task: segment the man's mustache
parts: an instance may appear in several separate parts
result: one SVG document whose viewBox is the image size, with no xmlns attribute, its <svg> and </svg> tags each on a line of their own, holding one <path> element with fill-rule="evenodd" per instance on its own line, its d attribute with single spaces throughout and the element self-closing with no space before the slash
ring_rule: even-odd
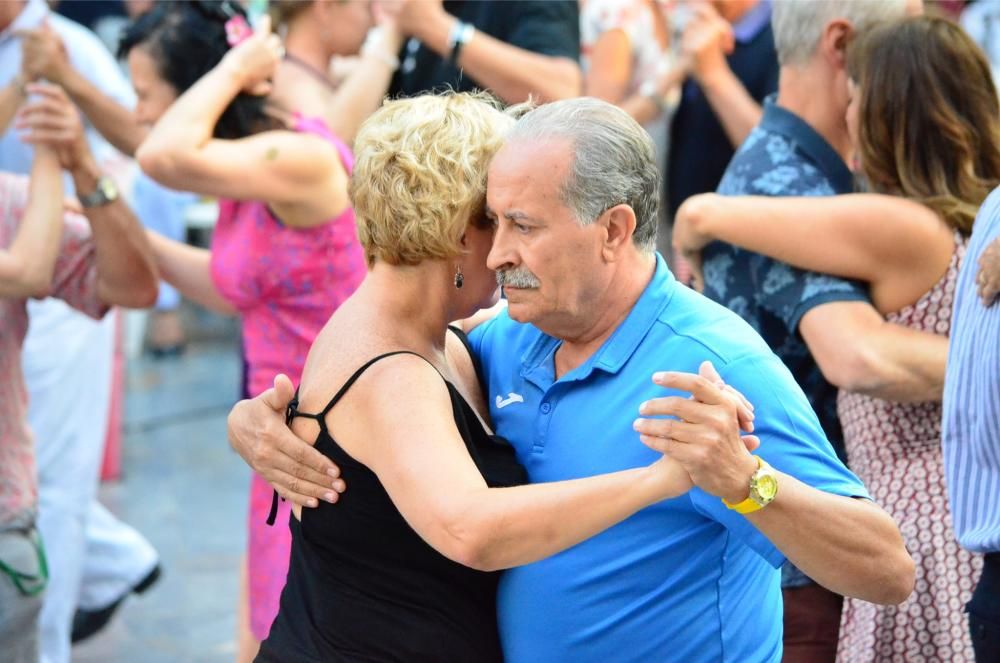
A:
<svg viewBox="0 0 1000 663">
<path fill-rule="evenodd" d="M 496 278 L 498 285 L 502 287 L 507 286 L 515 288 L 536 288 L 540 287 L 540 282 L 534 274 L 525 268 L 516 268 L 518 269 L 498 270 L 496 273 Z"/>
</svg>

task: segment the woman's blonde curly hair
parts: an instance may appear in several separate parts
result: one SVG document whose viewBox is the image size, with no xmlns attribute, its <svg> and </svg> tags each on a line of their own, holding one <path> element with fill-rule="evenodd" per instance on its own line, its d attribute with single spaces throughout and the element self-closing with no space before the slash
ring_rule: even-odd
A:
<svg viewBox="0 0 1000 663">
<path fill-rule="evenodd" d="M 498 101 L 484 93 L 459 93 L 449 92 L 388 101 L 362 125 L 355 142 L 356 162 L 351 179 L 350 192 L 357 220 L 358 235 L 370 267 L 377 259 L 393 265 L 414 265 L 428 259 L 452 259 L 461 254 L 460 240 L 469 223 L 480 221 L 484 211 L 487 171 L 490 160 L 502 145 L 506 133 L 515 123 L 513 115 L 502 110 Z"/>
</svg>

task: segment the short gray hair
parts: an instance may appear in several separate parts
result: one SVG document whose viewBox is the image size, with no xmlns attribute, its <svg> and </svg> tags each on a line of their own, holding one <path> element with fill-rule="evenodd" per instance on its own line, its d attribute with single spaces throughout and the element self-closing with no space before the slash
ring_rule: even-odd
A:
<svg viewBox="0 0 1000 663">
<path fill-rule="evenodd" d="M 507 135 L 507 142 L 534 141 L 556 138 L 568 139 L 573 145 L 573 162 L 561 192 L 563 202 L 574 211 L 581 224 L 593 223 L 603 212 L 616 205 L 628 204 L 637 216 L 633 241 L 641 250 L 652 252 L 655 248 L 659 204 L 660 176 L 656 164 L 654 144 L 645 129 L 623 110 L 606 102 L 588 96 L 549 103 L 527 112 Z"/>
<path fill-rule="evenodd" d="M 903 18 L 908 0 L 773 0 L 772 25 L 778 60 L 781 65 L 801 65 L 808 61 L 815 52 L 825 26 L 834 19 L 845 19 L 851 23 L 856 34 L 862 34 L 879 22 Z"/>
</svg>

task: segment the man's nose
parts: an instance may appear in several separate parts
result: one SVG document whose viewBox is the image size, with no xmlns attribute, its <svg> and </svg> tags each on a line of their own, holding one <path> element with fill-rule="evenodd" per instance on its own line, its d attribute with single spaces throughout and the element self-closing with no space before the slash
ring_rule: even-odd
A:
<svg viewBox="0 0 1000 663">
<path fill-rule="evenodd" d="M 500 222 L 494 234 L 492 246 L 487 258 L 487 265 L 489 269 L 496 270 L 509 268 L 514 265 L 513 256 L 512 243 L 510 240 L 510 231 L 504 228 L 504 223 Z"/>
</svg>

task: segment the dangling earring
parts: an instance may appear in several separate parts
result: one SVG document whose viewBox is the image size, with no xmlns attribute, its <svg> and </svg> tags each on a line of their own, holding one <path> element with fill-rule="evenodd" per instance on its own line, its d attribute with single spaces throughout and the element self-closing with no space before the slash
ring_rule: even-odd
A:
<svg viewBox="0 0 1000 663">
<path fill-rule="evenodd" d="M 462 289 L 464 282 L 464 277 L 461 270 L 461 266 L 459 265 L 456 270 L 456 273 L 454 277 L 454 284 L 456 289 Z"/>
</svg>

